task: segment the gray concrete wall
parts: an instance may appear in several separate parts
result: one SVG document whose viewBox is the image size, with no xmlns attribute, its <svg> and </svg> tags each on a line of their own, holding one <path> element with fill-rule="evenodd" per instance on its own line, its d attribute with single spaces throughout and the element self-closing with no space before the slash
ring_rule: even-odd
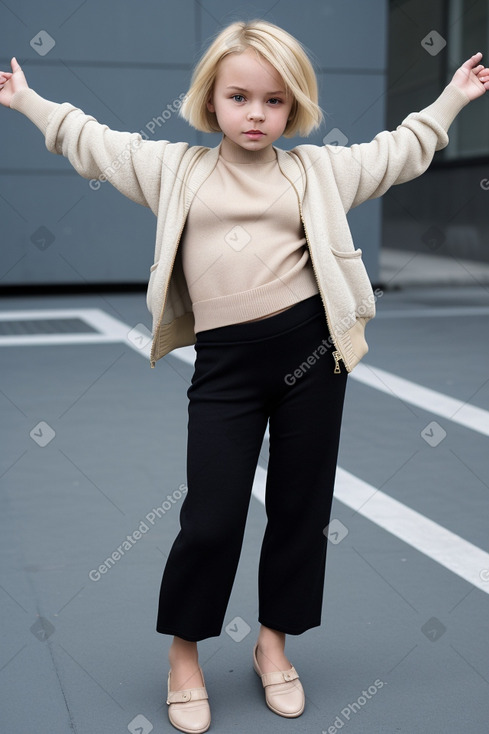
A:
<svg viewBox="0 0 489 734">
<path fill-rule="evenodd" d="M 387 1 L 383 0 L 307 0 L 299 4 L 294 0 L 281 0 L 270 7 L 249 3 L 233 4 L 219 0 L 146 1 L 141 5 L 129 0 L 105 3 L 58 0 L 1 3 L 0 8 L 2 43 L 0 68 L 10 69 L 10 58 L 15 55 L 23 68 L 30 85 L 42 96 L 57 102 L 69 101 L 114 130 L 148 131 L 147 125 L 188 88 L 191 70 L 213 34 L 234 20 L 263 17 L 293 33 L 309 49 L 317 66 L 321 104 L 327 113 L 327 123 L 305 142 L 321 145 L 324 136 L 337 127 L 350 143 L 370 140 L 385 124 Z M 146 283 L 152 259 L 156 221 L 150 211 L 131 202 L 105 183 L 96 191 L 72 169 L 67 160 L 47 152 L 40 131 L 20 113 L 0 108 L 0 127 L 3 141 L 0 163 L 0 208 L 2 251 L 0 266 L 0 289 L 14 285 L 123 283 Z M 371 279 L 378 278 L 378 256 L 381 233 L 381 202 L 369 202 L 350 214 L 351 227 L 357 246 L 361 247 Z M 174 114 L 162 125 L 154 127 L 154 138 L 210 145 L 217 144 L 221 136 L 199 134 Z M 283 138 L 276 144 L 287 149 L 305 140 Z"/>
<path fill-rule="evenodd" d="M 464 108 L 449 129 L 449 145 L 436 153 L 432 165 L 423 176 L 400 187 L 394 187 L 384 196 L 383 219 L 383 246 L 389 248 L 489 263 L 489 226 L 487 214 L 489 195 L 489 103 L 487 95 Z M 456 68 L 474 53 L 482 50 L 487 64 L 488 15 L 488 0 L 476 0 L 472 2 L 450 2 L 446 0 L 407 0 L 403 4 L 393 3 L 389 18 L 389 60 L 387 126 L 392 127 L 409 113 L 430 104 L 450 80 Z M 434 30 L 444 39 L 447 45 L 431 48 L 429 54 L 421 41 Z"/>
</svg>

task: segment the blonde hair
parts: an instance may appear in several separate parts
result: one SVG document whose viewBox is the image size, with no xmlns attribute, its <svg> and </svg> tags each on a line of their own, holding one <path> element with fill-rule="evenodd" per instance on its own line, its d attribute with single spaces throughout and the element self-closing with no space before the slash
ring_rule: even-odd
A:
<svg viewBox="0 0 489 734">
<path fill-rule="evenodd" d="M 221 132 L 215 113 L 209 111 L 206 105 L 213 88 L 217 74 L 218 65 L 222 58 L 231 53 L 243 53 L 249 46 L 253 48 L 276 69 L 283 79 L 287 93 L 293 96 L 293 103 L 288 121 L 283 133 L 284 137 L 292 137 L 296 135 L 306 136 L 322 122 L 323 114 L 318 104 L 317 78 L 311 62 L 304 48 L 292 35 L 275 25 L 264 20 L 253 20 L 248 22 L 238 21 L 231 24 L 217 35 L 194 69 L 189 90 L 178 113 L 193 127 L 204 132 Z"/>
</svg>

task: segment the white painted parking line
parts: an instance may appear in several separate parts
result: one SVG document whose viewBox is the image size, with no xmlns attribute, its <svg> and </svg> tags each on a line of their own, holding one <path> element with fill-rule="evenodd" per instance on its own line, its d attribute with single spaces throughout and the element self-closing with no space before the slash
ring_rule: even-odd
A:
<svg viewBox="0 0 489 734">
<path fill-rule="evenodd" d="M 60 320 L 77 318 L 84 321 L 89 326 L 96 330 L 96 333 L 75 333 L 16 335 L 0 335 L 0 346 L 44 346 L 77 344 L 124 343 L 133 349 L 149 359 L 151 337 L 146 327 L 142 323 L 132 327 L 106 313 L 100 309 L 47 309 L 30 311 L 24 310 L 0 312 L 0 321 L 45 320 Z"/>
<path fill-rule="evenodd" d="M 335 498 L 388 532 L 403 541 L 484 592 L 489 594 L 489 554 L 452 532 L 396 500 L 338 466 L 334 494 Z M 264 505 L 267 470 L 258 465 L 253 486 L 253 495 Z"/>
<path fill-rule="evenodd" d="M 65 319 L 68 318 L 83 318 L 82 314 L 88 314 L 94 311 L 98 311 L 98 309 L 37 309 L 35 310 L 23 310 L 1 311 L 0 314 L 0 320 L 4 321 L 25 320 Z"/>
<path fill-rule="evenodd" d="M 421 309 L 407 308 L 403 310 L 391 310 L 385 311 L 381 308 L 377 309 L 376 318 L 393 318 L 397 319 L 402 318 L 434 318 L 444 317 L 451 318 L 456 317 L 489 316 L 489 307 L 454 307 L 438 308 L 434 307 Z"/>
<path fill-rule="evenodd" d="M 360 382 L 422 409 L 485 435 L 489 436 L 489 411 L 430 389 L 381 369 L 365 364 L 359 363 L 349 377 Z"/>
<path fill-rule="evenodd" d="M 343 503 L 381 527 L 486 593 L 489 593 L 489 554 L 471 543 L 341 468 L 338 468 L 334 495 Z"/>
<path fill-rule="evenodd" d="M 121 342 L 120 338 L 108 335 L 98 334 L 33 334 L 31 335 L 6 336 L 0 335 L 0 346 L 10 347 L 33 346 L 48 346 L 80 344 L 115 343 Z"/>
</svg>

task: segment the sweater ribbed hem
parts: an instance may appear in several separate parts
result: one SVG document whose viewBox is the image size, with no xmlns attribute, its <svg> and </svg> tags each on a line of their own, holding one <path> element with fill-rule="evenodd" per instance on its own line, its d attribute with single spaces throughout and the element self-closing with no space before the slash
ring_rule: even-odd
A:
<svg viewBox="0 0 489 734">
<path fill-rule="evenodd" d="M 264 317 L 295 304 L 318 293 L 318 288 L 312 267 L 304 267 L 304 256 L 290 271 L 283 276 L 261 286 L 245 291 L 194 303 L 193 308 L 195 320 L 195 332 L 242 322 Z"/>
<path fill-rule="evenodd" d="M 449 84 L 434 102 L 417 113 L 411 113 L 415 116 L 424 115 L 428 115 L 433 118 L 447 131 L 457 115 L 470 101 L 466 94 L 453 84 Z"/>
</svg>

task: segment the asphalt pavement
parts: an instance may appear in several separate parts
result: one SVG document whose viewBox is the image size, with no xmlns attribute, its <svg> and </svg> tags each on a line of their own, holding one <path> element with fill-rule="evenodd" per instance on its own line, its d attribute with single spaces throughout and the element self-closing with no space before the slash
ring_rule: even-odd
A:
<svg viewBox="0 0 489 734">
<path fill-rule="evenodd" d="M 261 453 L 240 564 L 221 636 L 200 642 L 200 657 L 210 698 L 213 733 L 288 732 L 363 734 L 485 734 L 489 729 L 489 537 L 488 446 L 489 424 L 489 282 L 474 264 L 469 280 L 403 279 L 393 254 L 380 275 L 387 287 L 378 301 L 378 316 L 366 327 L 370 351 L 348 383 L 327 565 L 322 626 L 287 640 L 286 652 L 299 672 L 306 694 L 306 708 L 300 719 L 284 720 L 266 707 L 260 681 L 251 667 L 251 652 L 257 633 L 257 566 L 265 519 L 262 491 L 268 450 L 266 439 Z M 158 592 L 164 563 L 178 528 L 178 514 L 185 491 L 186 393 L 192 374 L 191 349 L 166 356 L 151 371 L 147 357 L 149 319 L 143 293 L 0 298 L 1 431 L 0 608 L 3 622 L 0 661 L 0 729 L 11 734 L 113 734 L 175 731 L 168 722 L 165 701 L 169 637 L 155 633 Z M 427 262 L 417 257 L 419 270 L 426 277 Z"/>
</svg>

